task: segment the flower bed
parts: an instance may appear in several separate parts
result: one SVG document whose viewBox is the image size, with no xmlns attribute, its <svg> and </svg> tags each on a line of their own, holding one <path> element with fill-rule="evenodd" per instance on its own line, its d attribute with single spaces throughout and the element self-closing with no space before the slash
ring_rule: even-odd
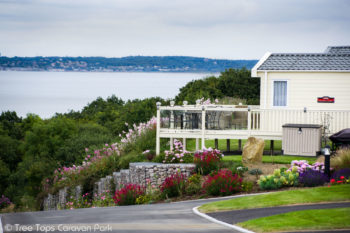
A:
<svg viewBox="0 0 350 233">
<path fill-rule="evenodd" d="M 243 181 L 243 176 L 248 174 L 248 168 L 239 166 L 234 163 L 222 162 L 223 154 L 218 150 L 210 148 L 191 153 L 183 149 L 181 141 L 175 139 L 173 151 L 165 151 L 164 157 L 160 162 L 166 163 L 164 168 L 154 163 L 147 163 L 147 166 L 152 166 L 149 170 L 136 166 L 130 166 L 130 170 L 125 170 L 119 174 L 121 182 L 110 185 L 114 175 L 102 179 L 97 183 L 99 195 L 85 194 L 75 200 L 71 199 L 67 200 L 64 207 L 70 209 L 77 208 L 120 205 L 144 204 L 171 198 L 185 198 L 196 195 L 209 196 L 217 196 L 230 195 L 242 191 L 249 192 L 253 189 L 257 190 L 257 186 L 252 187 L 253 183 L 247 180 Z M 45 180 L 45 187 L 51 185 L 60 188 L 79 184 L 83 186 L 90 182 L 94 185 L 99 178 L 109 175 L 117 169 L 129 167 L 130 160 L 125 152 L 138 147 L 139 154 L 138 161 L 152 160 L 155 152 L 143 147 L 140 138 L 147 138 L 149 133 L 155 134 L 155 118 L 145 124 L 135 125 L 126 133 L 119 143 L 110 145 L 106 144 L 101 150 L 94 150 L 86 149 L 86 155 L 82 164 L 59 168 L 55 171 L 53 179 Z M 294 160 L 289 169 L 285 168 L 275 169 L 273 174 L 261 175 L 257 183 L 261 190 L 275 190 L 283 187 L 306 186 L 318 186 L 328 182 L 328 178 L 324 173 L 324 163 L 309 164 L 306 160 Z M 350 170 L 335 171 L 331 184 L 341 184 L 349 182 Z M 172 164 L 170 169 L 168 163 L 188 163 L 194 161 L 196 174 L 191 175 L 194 168 L 194 164 L 184 165 Z M 249 173 L 257 177 L 263 172 L 257 168 L 249 170 Z M 128 181 L 123 180 L 124 175 L 128 173 Z M 118 188 L 114 194 L 114 187 Z"/>
<path fill-rule="evenodd" d="M 156 126 L 156 118 L 153 117 L 151 120 L 146 123 L 140 123 L 139 125 L 135 125 L 127 132 L 123 132 L 125 133 L 124 137 L 120 135 L 121 139 L 120 142 L 109 145 L 108 143 L 101 149 L 90 150 L 89 148 L 85 148 L 86 155 L 81 165 L 73 165 L 69 167 L 64 166 L 56 169 L 53 174 L 52 178 L 48 178 L 43 182 L 44 190 L 48 190 L 48 186 L 53 187 L 55 191 L 63 187 L 72 186 L 84 183 L 88 179 L 100 174 L 100 177 L 110 174 L 114 171 L 120 169 L 120 165 L 124 162 L 119 160 L 125 153 L 125 152 L 138 145 L 140 140 L 142 140 L 149 134 L 154 134 Z"/>
</svg>

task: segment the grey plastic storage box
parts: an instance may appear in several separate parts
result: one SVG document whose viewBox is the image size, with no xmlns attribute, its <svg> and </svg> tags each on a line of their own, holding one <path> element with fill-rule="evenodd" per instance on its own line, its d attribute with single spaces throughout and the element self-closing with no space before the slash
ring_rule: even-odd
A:
<svg viewBox="0 0 350 233">
<path fill-rule="evenodd" d="M 282 146 L 283 154 L 291 155 L 312 156 L 316 156 L 320 154 L 321 148 L 321 131 L 322 127 L 321 125 L 307 124 L 286 124 L 282 126 L 283 130 L 282 141 Z"/>
</svg>

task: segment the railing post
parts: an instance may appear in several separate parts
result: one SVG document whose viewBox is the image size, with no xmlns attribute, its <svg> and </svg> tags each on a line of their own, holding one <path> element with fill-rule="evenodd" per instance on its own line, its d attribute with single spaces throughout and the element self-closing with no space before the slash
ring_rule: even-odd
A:
<svg viewBox="0 0 350 233">
<path fill-rule="evenodd" d="M 160 153 L 160 102 L 157 102 L 157 114 L 156 131 L 156 155 L 159 155 Z"/>
<path fill-rule="evenodd" d="M 175 121 L 174 110 L 171 110 L 170 113 L 170 129 L 174 129 L 175 127 Z M 170 137 L 170 151 L 173 151 L 173 141 L 174 141 L 172 137 Z"/>
<path fill-rule="evenodd" d="M 170 151 L 173 151 L 174 140 L 171 136 L 170 141 Z"/>
<path fill-rule="evenodd" d="M 202 142 L 202 146 L 201 146 L 203 150 L 205 147 L 205 124 L 206 118 L 205 120 L 206 114 L 205 108 L 206 107 L 202 106 L 202 133 L 201 131 L 202 135 L 201 133 L 202 139 L 201 137 Z"/>
<path fill-rule="evenodd" d="M 228 153 L 230 150 L 230 139 L 227 139 L 226 142 L 226 149 Z"/>
<path fill-rule="evenodd" d="M 249 125 L 247 127 L 249 138 L 251 134 L 251 109 L 248 105 L 248 120 L 247 124 Z"/>
</svg>

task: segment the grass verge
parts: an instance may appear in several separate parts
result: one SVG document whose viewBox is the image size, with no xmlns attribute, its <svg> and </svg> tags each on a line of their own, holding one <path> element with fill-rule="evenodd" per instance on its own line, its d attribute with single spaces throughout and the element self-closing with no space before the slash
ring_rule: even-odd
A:
<svg viewBox="0 0 350 233">
<path fill-rule="evenodd" d="M 333 202 L 350 201 L 350 184 L 345 185 L 339 185 L 327 187 L 307 188 L 277 192 L 264 194 L 253 196 L 249 196 L 227 200 L 210 203 L 203 205 L 198 210 L 205 213 L 212 212 L 234 210 L 242 209 L 257 208 L 270 207 L 286 205 L 299 204 L 312 203 Z"/>
<path fill-rule="evenodd" d="M 309 230 L 319 230 L 350 229 L 350 208 L 335 208 L 333 209 L 305 210 L 301 211 L 297 211 L 255 219 L 239 223 L 237 225 L 255 232 L 267 232 L 286 231 Z"/>
<path fill-rule="evenodd" d="M 276 156 L 268 156 L 264 155 L 262 159 L 263 163 L 268 163 L 285 164 L 289 164 L 294 160 L 306 160 L 311 164 L 315 162 L 317 158 L 315 157 L 309 157 L 291 156 L 286 155 Z M 230 161 L 241 162 L 242 160 L 242 156 L 226 156 L 222 159 L 225 161 Z"/>
<path fill-rule="evenodd" d="M 193 139 L 188 139 L 186 143 L 186 146 L 187 150 L 191 151 L 195 151 L 195 140 Z M 218 149 L 222 151 L 226 151 L 227 147 L 227 143 L 226 139 L 219 139 L 218 141 L 219 147 Z M 230 149 L 233 150 L 237 150 L 239 149 L 238 144 L 238 140 L 236 139 L 231 139 L 230 142 Z M 205 141 L 205 145 L 208 149 L 210 147 L 214 148 L 215 146 L 215 141 L 213 140 L 207 140 Z M 274 146 L 275 150 L 281 150 L 282 146 L 282 141 L 280 140 L 275 140 Z M 270 144 L 268 140 L 266 142 L 265 140 L 265 145 L 264 150 L 270 150 Z M 246 140 L 242 140 L 242 148 L 246 142 Z"/>
</svg>

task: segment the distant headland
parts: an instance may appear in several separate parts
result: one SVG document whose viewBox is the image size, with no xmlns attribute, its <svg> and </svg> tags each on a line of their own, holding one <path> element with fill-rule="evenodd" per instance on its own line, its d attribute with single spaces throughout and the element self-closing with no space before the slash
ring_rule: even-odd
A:
<svg viewBox="0 0 350 233">
<path fill-rule="evenodd" d="M 10 57 L 2 56 L 0 59 L 0 70 L 19 71 L 40 71 L 93 72 L 221 72 L 230 68 L 238 69 L 243 67 L 250 69 L 256 64 L 257 60 L 236 60 L 214 59 L 196 57 L 182 56 L 132 56 L 117 58 L 95 57 L 43 57 L 39 56 L 35 57 Z"/>
</svg>

